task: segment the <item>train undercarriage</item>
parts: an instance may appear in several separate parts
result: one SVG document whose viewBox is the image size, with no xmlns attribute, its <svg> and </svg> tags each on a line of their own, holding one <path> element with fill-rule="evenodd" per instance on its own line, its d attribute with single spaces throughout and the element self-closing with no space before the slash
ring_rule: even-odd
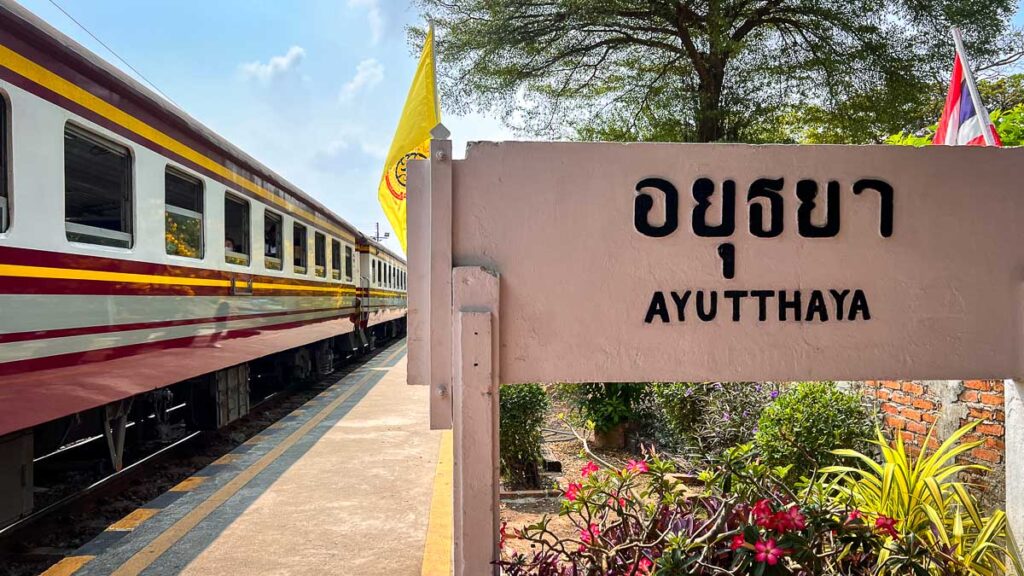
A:
<svg viewBox="0 0 1024 576">
<path fill-rule="evenodd" d="M 374 349 L 376 345 L 405 335 L 406 318 L 399 318 L 372 326 L 361 332 L 348 333 L 270 355 L 78 413 L 0 437 L 0 530 L 33 513 L 56 498 L 35 480 L 43 470 L 51 477 L 79 467 L 91 467 L 95 477 L 116 473 L 131 462 L 197 431 L 219 429 L 244 416 L 256 405 L 288 388 L 315 381 Z"/>
</svg>

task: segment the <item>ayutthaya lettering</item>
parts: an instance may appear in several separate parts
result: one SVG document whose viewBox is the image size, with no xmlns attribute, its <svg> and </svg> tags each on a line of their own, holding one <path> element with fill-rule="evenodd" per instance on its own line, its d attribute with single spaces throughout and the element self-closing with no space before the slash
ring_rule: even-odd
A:
<svg viewBox="0 0 1024 576">
<path fill-rule="evenodd" d="M 637 183 L 634 205 L 634 228 L 647 237 L 662 238 L 676 232 L 680 222 L 680 193 L 671 182 L 662 178 L 644 178 Z M 803 179 L 796 182 L 795 193 L 797 201 L 797 232 L 804 238 L 833 238 L 839 233 L 841 221 L 841 187 L 838 181 L 827 181 L 824 198 L 819 197 L 819 184 L 816 180 Z M 721 219 L 719 224 L 709 224 L 709 214 L 716 191 L 716 183 L 708 178 L 697 178 L 692 185 L 692 197 L 696 202 L 691 213 L 691 230 L 699 237 L 720 238 L 732 237 L 736 230 L 737 191 L 734 180 L 724 180 L 717 203 L 721 206 Z M 749 233 L 758 238 L 779 237 L 784 232 L 785 179 L 760 178 L 751 183 L 747 193 Z M 869 189 L 877 193 L 879 204 L 879 234 L 887 239 L 893 235 L 894 203 L 894 191 L 892 186 L 881 180 L 866 177 L 852 184 L 852 195 L 860 196 Z M 647 191 L 652 189 L 659 191 L 664 196 L 665 208 L 664 221 L 658 225 L 650 221 L 656 200 Z M 813 215 L 817 211 L 824 211 L 824 222 L 816 225 Z"/>
<path fill-rule="evenodd" d="M 744 317 L 762 322 L 776 320 L 783 322 L 867 321 L 871 318 L 867 297 L 862 289 L 828 289 L 822 290 L 707 290 L 659 291 L 654 292 L 645 316 L 645 323 L 696 322 L 710 322 L 720 318 L 727 321 L 740 322 Z"/>
</svg>

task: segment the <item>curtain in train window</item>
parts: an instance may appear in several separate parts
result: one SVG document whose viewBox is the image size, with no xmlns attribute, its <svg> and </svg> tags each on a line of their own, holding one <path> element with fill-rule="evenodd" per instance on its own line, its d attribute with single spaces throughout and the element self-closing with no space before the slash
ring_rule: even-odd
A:
<svg viewBox="0 0 1024 576">
<path fill-rule="evenodd" d="M 68 124 L 64 134 L 65 200 L 65 222 L 66 236 L 69 241 L 124 248 L 131 248 L 133 240 L 132 225 L 131 157 L 128 149 Z"/>
<path fill-rule="evenodd" d="M 250 228 L 249 203 L 239 198 L 225 194 L 225 217 L 224 221 L 225 237 L 225 261 L 232 264 L 247 266 L 249 262 L 250 250 Z"/>
<path fill-rule="evenodd" d="M 306 270 L 308 253 L 307 234 L 307 230 L 305 226 L 297 223 L 293 225 L 293 268 L 295 273 L 300 274 L 305 274 Z"/>
<path fill-rule="evenodd" d="M 326 239 L 324 235 L 318 232 L 314 232 L 314 271 L 316 276 L 321 277 L 325 277 L 327 264 L 326 259 Z"/>
<path fill-rule="evenodd" d="M 282 270 L 282 259 L 281 255 L 283 242 L 282 241 L 283 227 L 282 216 L 269 211 L 264 211 L 264 245 L 265 267 L 271 270 Z"/>
<path fill-rule="evenodd" d="M 353 251 L 351 246 L 345 246 L 345 276 L 347 281 L 353 281 Z"/>
<path fill-rule="evenodd" d="M 203 185 L 201 181 L 169 167 L 165 173 L 165 246 L 166 254 L 200 259 L 204 257 L 203 194 Z"/>
<path fill-rule="evenodd" d="M 9 132 L 8 132 L 6 100 L 0 95 L 0 233 L 5 232 L 9 226 L 11 209 L 8 191 L 8 144 L 7 140 Z"/>
<path fill-rule="evenodd" d="M 341 243 L 338 239 L 331 238 L 331 276 L 333 280 L 341 280 L 341 270 L 342 266 L 341 257 Z"/>
</svg>

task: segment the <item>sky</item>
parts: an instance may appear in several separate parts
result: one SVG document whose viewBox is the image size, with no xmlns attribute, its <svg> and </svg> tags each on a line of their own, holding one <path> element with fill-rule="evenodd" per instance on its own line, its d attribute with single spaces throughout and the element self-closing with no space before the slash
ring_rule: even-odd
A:
<svg viewBox="0 0 1024 576">
<path fill-rule="evenodd" d="M 364 232 L 391 231 L 375 195 L 386 154 L 418 59 L 418 50 L 407 44 L 406 26 L 423 23 L 419 12 L 405 0 L 19 0 L 22 4 L 55 27 L 130 74 L 138 76 L 52 4 L 56 2 L 160 90 L 179 107 L 311 195 Z M 449 116 L 442 113 L 442 119 L 452 133 L 454 156 L 462 157 L 466 141 L 505 140 L 516 137 L 496 119 L 485 115 Z M 384 244 L 402 253 L 393 233 Z M 1024 14 L 1018 12 L 1014 23 L 1024 26 Z"/>
<path fill-rule="evenodd" d="M 183 110 L 289 180 L 365 233 L 374 233 L 376 224 L 392 235 L 384 244 L 402 253 L 377 200 L 377 185 L 418 58 L 418 49 L 407 45 L 406 26 L 421 23 L 419 12 L 406 1 L 389 0 L 56 0 L 60 6 L 126 61 Z M 467 141 L 513 139 L 512 132 L 487 116 L 448 117 L 442 100 L 442 120 L 452 133 L 454 157 L 461 157 Z M 111 63 L 137 76 L 48 0 L 19 0 L 25 7 Z"/>
</svg>

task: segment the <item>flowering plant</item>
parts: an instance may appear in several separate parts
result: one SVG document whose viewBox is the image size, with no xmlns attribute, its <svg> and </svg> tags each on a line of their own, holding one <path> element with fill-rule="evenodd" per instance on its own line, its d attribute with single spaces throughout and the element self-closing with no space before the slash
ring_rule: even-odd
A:
<svg viewBox="0 0 1024 576">
<path fill-rule="evenodd" d="M 717 479 L 701 491 L 684 484 L 674 462 L 649 452 L 645 458 L 620 464 L 588 462 L 583 469 L 583 479 L 566 485 L 559 515 L 571 528 L 558 528 L 548 516 L 537 523 L 505 534 L 500 565 L 509 576 L 638 576 L 658 573 L 703 575 L 720 574 L 868 574 L 877 561 L 873 551 L 883 542 L 883 533 L 846 509 L 823 507 L 788 493 L 778 478 L 771 475 L 749 480 L 763 489 L 764 497 L 750 503 L 718 489 Z M 532 555 L 508 551 L 507 537 L 529 541 L 533 550 Z M 711 475 L 747 474 L 731 462 Z"/>
</svg>

